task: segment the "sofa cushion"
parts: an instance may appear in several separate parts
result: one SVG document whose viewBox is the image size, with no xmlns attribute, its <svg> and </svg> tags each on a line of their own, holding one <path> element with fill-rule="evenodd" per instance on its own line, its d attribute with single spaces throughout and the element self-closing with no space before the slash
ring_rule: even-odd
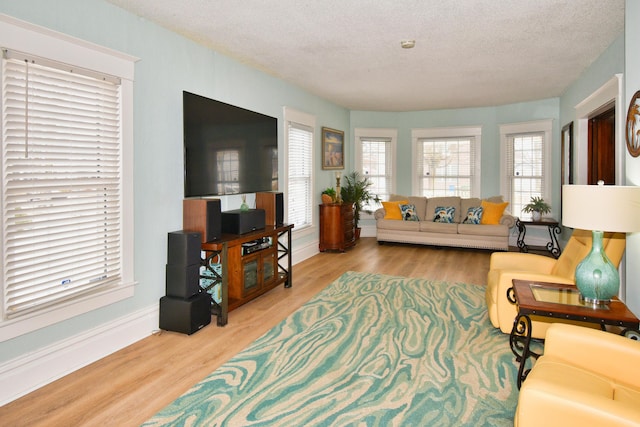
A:
<svg viewBox="0 0 640 427">
<path fill-rule="evenodd" d="M 435 208 L 434 218 L 433 216 L 433 222 L 450 223 L 454 223 L 454 217 L 456 212 L 456 208 L 451 206 L 439 206 Z"/>
<path fill-rule="evenodd" d="M 415 205 L 411 204 L 401 204 L 399 205 L 401 212 L 403 221 L 419 221 L 419 219 L 416 213 L 416 209 Z"/>
<path fill-rule="evenodd" d="M 416 214 L 419 220 L 430 220 L 433 218 L 427 218 L 426 214 L 427 202 L 427 198 L 419 196 L 408 196 L 409 203 L 414 205 Z"/>
<path fill-rule="evenodd" d="M 391 220 L 402 220 L 402 214 L 399 205 L 402 204 L 407 204 L 409 200 L 402 200 L 400 201 L 392 201 L 384 202 L 386 201 L 381 202 L 385 211 L 384 219 Z"/>
<path fill-rule="evenodd" d="M 479 207 L 481 207 L 481 199 L 479 198 L 461 198 L 460 205 L 461 223 L 465 219 L 468 212 L 470 208 Z"/>
<path fill-rule="evenodd" d="M 503 225 L 487 225 L 465 224 L 458 224 L 458 234 L 468 235 L 491 236 L 508 236 L 509 232 L 509 228 Z"/>
<path fill-rule="evenodd" d="M 481 222 L 481 224 L 487 224 L 492 225 L 499 224 L 502 216 L 509 202 L 497 203 L 493 203 L 483 200 L 481 203 L 481 207 L 483 208 L 483 212 Z"/>
<path fill-rule="evenodd" d="M 423 221 L 432 221 L 435 216 L 435 209 L 438 207 L 454 207 L 455 209 L 454 220 L 453 218 L 454 223 L 459 223 L 461 215 L 460 210 L 460 197 L 454 196 L 449 197 L 435 197 L 427 199 L 427 204 L 425 216 Z"/>
<path fill-rule="evenodd" d="M 381 219 L 376 222 L 378 230 L 379 229 L 396 230 L 400 231 L 419 232 L 421 222 L 415 221 L 409 221 L 389 220 Z"/>
<path fill-rule="evenodd" d="M 458 224 L 454 223 L 443 223 L 427 221 L 421 221 L 417 224 L 421 224 L 419 230 L 422 232 L 428 232 L 446 234 L 457 234 L 458 230 Z"/>
</svg>

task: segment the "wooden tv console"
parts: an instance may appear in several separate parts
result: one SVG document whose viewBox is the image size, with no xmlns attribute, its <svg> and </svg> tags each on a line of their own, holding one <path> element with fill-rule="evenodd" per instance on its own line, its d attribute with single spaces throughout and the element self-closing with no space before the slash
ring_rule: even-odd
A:
<svg viewBox="0 0 640 427">
<path fill-rule="evenodd" d="M 212 298 L 212 313 L 217 315 L 217 326 L 225 326 L 228 319 L 228 312 L 282 284 L 287 288 L 292 286 L 291 269 L 292 265 L 291 252 L 291 232 L 293 225 L 284 224 L 282 225 L 266 225 L 264 229 L 240 235 L 228 234 L 223 234 L 219 240 L 203 243 L 201 247 L 206 256 L 203 260 L 203 265 L 207 266 L 215 279 L 207 288 L 208 290 L 217 284 L 221 284 L 221 303 L 216 303 Z M 210 267 L 213 264 L 220 264 L 221 268 L 220 274 Z M 265 243 L 259 247 L 251 246 L 251 242 Z M 286 234 L 286 244 L 282 241 Z M 286 257 L 286 263 L 281 261 Z"/>
</svg>

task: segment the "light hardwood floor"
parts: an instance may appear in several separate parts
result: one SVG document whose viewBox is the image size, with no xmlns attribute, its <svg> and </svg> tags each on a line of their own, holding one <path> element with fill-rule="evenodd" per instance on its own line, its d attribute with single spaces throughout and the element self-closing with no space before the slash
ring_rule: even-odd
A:
<svg viewBox="0 0 640 427">
<path fill-rule="evenodd" d="M 322 253 L 293 266 L 293 288 L 279 287 L 230 313 L 228 325 L 217 328 L 214 318 L 211 324 L 191 336 L 168 332 L 153 335 L 0 408 L 0 424 L 6 426 L 138 426 L 303 304 L 344 272 L 350 270 L 485 285 L 489 264 L 490 251 L 446 249 L 406 245 L 378 245 L 375 238 L 362 238 L 356 246 L 345 253 Z"/>
</svg>

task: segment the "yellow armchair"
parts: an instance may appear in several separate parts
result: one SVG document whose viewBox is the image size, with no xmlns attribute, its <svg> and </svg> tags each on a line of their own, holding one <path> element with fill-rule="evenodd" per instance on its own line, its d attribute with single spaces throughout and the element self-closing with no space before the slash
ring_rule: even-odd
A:
<svg viewBox="0 0 640 427">
<path fill-rule="evenodd" d="M 514 421 L 514 427 L 543 426 L 547 427 L 596 426 L 640 426 L 640 342 L 607 332 L 571 325 L 556 323 L 549 327 L 546 336 L 544 355 L 537 360 L 521 388 Z"/>
<path fill-rule="evenodd" d="M 512 285 L 512 280 L 516 279 L 568 284 L 575 284 L 575 270 L 577 266 L 591 250 L 592 238 L 592 231 L 580 230 L 575 229 L 559 259 L 534 254 L 510 252 L 496 252 L 491 255 L 485 296 L 490 319 L 494 327 L 499 328 L 505 333 L 510 333 L 517 310 L 516 306 L 507 299 L 507 291 Z M 625 249 L 625 233 L 605 233 L 603 241 L 603 247 L 607 255 L 613 264 L 618 267 Z M 532 324 L 532 337 L 537 338 L 544 338 L 547 329 L 551 323 L 558 320 L 539 316 L 531 316 Z"/>
</svg>

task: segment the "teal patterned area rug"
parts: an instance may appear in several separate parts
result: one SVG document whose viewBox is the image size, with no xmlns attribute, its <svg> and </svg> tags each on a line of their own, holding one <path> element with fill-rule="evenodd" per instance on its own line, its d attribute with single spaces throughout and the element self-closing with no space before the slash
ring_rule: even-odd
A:
<svg viewBox="0 0 640 427">
<path fill-rule="evenodd" d="M 295 312 L 145 423 L 144 426 L 505 426 L 512 426 L 518 394 L 516 384 L 517 369 L 507 336 L 491 326 L 487 314 L 483 287 L 469 284 L 450 284 L 419 279 L 352 272 L 347 272 Z"/>
</svg>

